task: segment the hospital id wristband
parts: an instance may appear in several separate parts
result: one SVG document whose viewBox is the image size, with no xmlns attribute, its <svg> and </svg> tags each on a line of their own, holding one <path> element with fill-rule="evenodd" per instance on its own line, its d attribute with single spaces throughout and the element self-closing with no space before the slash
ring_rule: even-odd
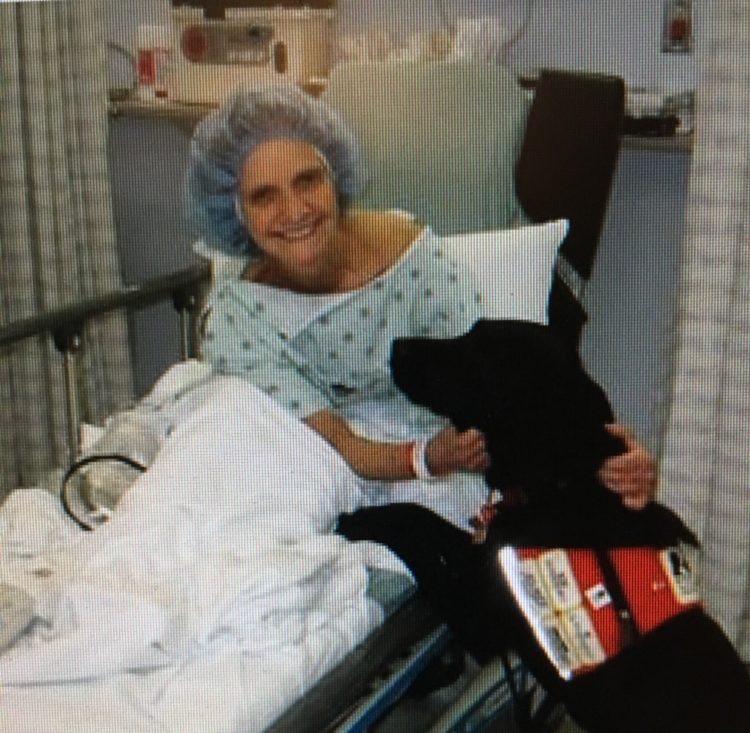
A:
<svg viewBox="0 0 750 733">
<path fill-rule="evenodd" d="M 426 461 L 426 456 L 427 440 L 413 442 L 411 455 L 412 467 L 415 478 L 422 480 L 428 480 L 433 478 Z"/>
<path fill-rule="evenodd" d="M 417 477 L 414 468 L 413 456 L 415 444 L 414 441 L 397 445 L 398 464 L 406 479 L 413 479 Z"/>
</svg>

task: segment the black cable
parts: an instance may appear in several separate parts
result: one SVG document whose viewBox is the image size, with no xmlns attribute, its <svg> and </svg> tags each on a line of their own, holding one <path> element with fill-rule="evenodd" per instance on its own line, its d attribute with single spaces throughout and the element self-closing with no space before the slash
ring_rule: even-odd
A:
<svg viewBox="0 0 750 733">
<path fill-rule="evenodd" d="M 504 61 L 507 63 L 509 52 L 525 34 L 528 28 L 531 18 L 537 9 L 538 0 L 531 0 L 526 4 L 525 13 L 522 19 L 519 23 L 512 36 L 503 44 L 502 53 Z"/>
<path fill-rule="evenodd" d="M 136 56 L 126 48 L 119 44 L 112 42 L 107 42 L 107 48 L 126 60 L 132 73 L 132 81 L 129 90 L 131 91 L 135 90 L 138 84 L 138 72 Z"/>
<path fill-rule="evenodd" d="M 74 462 L 68 469 L 62 479 L 61 492 L 61 501 L 66 514 L 74 520 L 78 526 L 87 531 L 91 531 L 95 528 L 78 517 L 70 505 L 67 493 L 69 479 L 81 468 L 92 463 L 104 461 L 113 461 L 125 464 L 134 469 L 138 470 L 142 473 L 146 471 L 147 467 L 140 463 L 126 456 L 118 454 L 97 454 L 84 457 Z"/>
</svg>

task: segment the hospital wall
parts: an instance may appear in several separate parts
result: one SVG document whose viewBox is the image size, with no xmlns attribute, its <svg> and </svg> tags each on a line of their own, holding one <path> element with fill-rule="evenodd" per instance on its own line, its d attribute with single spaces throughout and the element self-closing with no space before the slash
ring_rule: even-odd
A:
<svg viewBox="0 0 750 733">
<path fill-rule="evenodd" d="M 622 150 L 598 258 L 587 298 L 591 319 L 584 333 L 583 354 L 590 369 L 608 390 L 621 420 L 630 424 L 653 448 L 658 444 L 660 419 L 651 406 L 658 402 L 663 364 L 662 338 L 673 304 L 690 157 L 685 151 L 626 146 Z M 541 0 L 414 2 L 340 0 L 339 28 L 343 33 L 361 33 L 373 27 L 388 29 L 396 41 L 423 29 L 443 26 L 463 16 L 479 16 L 497 11 L 511 29 L 523 20 L 525 31 L 506 53 L 506 64 L 519 71 L 547 67 L 611 72 L 622 76 L 630 87 L 693 88 L 696 76 L 694 55 L 663 54 L 659 49 L 662 3 L 651 0 Z M 126 282 L 138 282 L 173 270 L 192 262 L 190 234 L 182 218 L 180 185 L 188 152 L 189 130 L 174 121 L 121 116 L 110 119 L 109 149 L 117 231 Z M 133 341 L 138 392 L 142 394 L 175 358 L 178 350 L 178 323 L 169 303 L 134 316 Z M 168 21 L 169 3 L 158 0 L 134 0 L 128 4 L 112 3 L 109 18 L 110 41 L 134 49 L 138 23 Z M 112 53 L 112 81 L 115 86 L 129 73 L 117 54 Z M 696 2 L 698 21 L 706 13 Z"/>
<path fill-rule="evenodd" d="M 663 6 L 663 0 L 482 0 L 338 0 L 338 27 L 342 34 L 362 33 L 372 28 L 384 29 L 398 42 L 418 31 L 449 26 L 464 18 L 491 16 L 499 18 L 511 34 L 522 28 L 522 33 L 508 51 L 506 60 L 511 67 L 522 70 L 547 66 L 582 70 L 603 71 L 621 75 L 630 85 L 671 89 L 693 88 L 696 76 L 695 56 L 691 54 L 666 54 L 661 52 L 660 40 Z M 111 3 L 108 10 L 109 40 L 130 49 L 135 47 L 138 25 L 142 23 L 170 23 L 170 0 L 130 0 L 126 3 Z M 710 3 L 706 0 L 693 0 L 693 7 L 696 49 L 700 48 L 710 14 Z"/>
</svg>

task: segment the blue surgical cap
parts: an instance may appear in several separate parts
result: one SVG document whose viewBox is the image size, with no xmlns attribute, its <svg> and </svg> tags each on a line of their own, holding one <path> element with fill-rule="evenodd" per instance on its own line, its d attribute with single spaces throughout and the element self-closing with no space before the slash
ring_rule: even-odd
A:
<svg viewBox="0 0 750 733">
<path fill-rule="evenodd" d="M 362 188 L 364 176 L 357 140 L 338 114 L 325 103 L 309 95 L 290 83 L 270 83 L 242 88 L 232 94 L 222 106 L 199 123 L 192 138 L 185 184 L 185 200 L 188 216 L 204 238 L 207 246 L 231 254 L 258 254 L 257 248 L 250 239 L 246 228 L 238 217 L 235 205 L 239 172 L 248 155 L 261 143 L 277 139 L 292 139 L 310 144 L 323 156 L 331 172 L 339 204 L 345 206 Z"/>
</svg>

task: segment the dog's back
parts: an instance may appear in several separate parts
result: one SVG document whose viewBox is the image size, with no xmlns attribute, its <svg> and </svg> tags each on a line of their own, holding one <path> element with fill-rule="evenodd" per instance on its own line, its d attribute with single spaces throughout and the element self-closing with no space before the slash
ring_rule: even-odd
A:
<svg viewBox="0 0 750 733">
<path fill-rule="evenodd" d="M 638 512 L 623 508 L 618 496 L 598 485 L 596 470 L 606 457 L 621 452 L 622 446 L 604 428 L 613 415 L 605 394 L 585 373 L 575 352 L 560 343 L 541 325 L 505 321 L 481 321 L 465 336 L 447 340 L 405 339 L 394 343 L 391 365 L 395 382 L 411 399 L 449 418 L 459 428 L 477 427 L 485 432 L 493 464 L 485 477 L 493 488 L 520 488 L 527 494 L 527 503 L 502 508 L 493 521 L 479 558 L 454 570 L 461 581 L 462 604 L 477 611 L 470 624 L 482 630 L 475 654 L 514 646 L 537 678 L 563 699 L 576 720 L 589 731 L 600 733 L 704 733 L 709 730 L 730 733 L 750 732 L 750 684 L 745 667 L 717 624 L 700 609 L 693 606 L 646 632 L 636 629 L 620 652 L 594 670 L 563 684 L 553 674 L 535 635 L 522 620 L 498 575 L 499 548 L 595 548 L 597 560 L 614 570 L 608 548 L 618 548 L 619 557 L 638 556 L 639 548 L 664 548 L 684 542 L 696 546 L 696 539 L 676 515 L 655 502 Z M 626 597 L 621 578 L 606 577 L 606 591 Z M 625 599 L 623 607 L 633 621 L 632 599 Z M 630 575 L 643 576 L 637 563 Z M 478 631 L 465 637 L 468 648 Z M 421 575 L 418 582 L 430 585 Z"/>
</svg>

